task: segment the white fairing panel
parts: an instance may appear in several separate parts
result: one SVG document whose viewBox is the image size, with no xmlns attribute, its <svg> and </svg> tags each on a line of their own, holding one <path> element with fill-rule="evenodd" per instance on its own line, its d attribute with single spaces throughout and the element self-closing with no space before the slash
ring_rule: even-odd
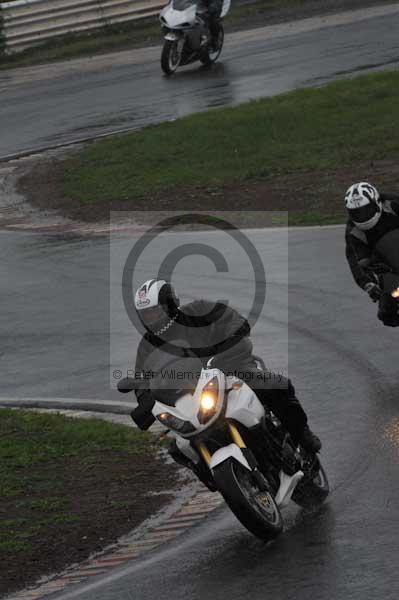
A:
<svg viewBox="0 0 399 600">
<path fill-rule="evenodd" d="M 199 455 L 197 453 L 192 447 L 189 440 L 183 438 L 179 436 L 175 436 L 177 446 L 182 453 L 194 463 L 198 463 L 200 459 Z"/>
<path fill-rule="evenodd" d="M 229 392 L 226 413 L 226 419 L 233 419 L 241 423 L 248 428 L 258 425 L 264 416 L 264 409 L 256 395 L 244 382 L 238 389 L 233 389 Z M 233 379 L 237 382 L 240 381 Z"/>
<path fill-rule="evenodd" d="M 299 481 L 303 478 L 304 474 L 302 471 L 298 471 L 292 476 L 287 475 L 284 471 L 280 471 L 280 486 L 278 491 L 275 497 L 275 501 L 279 508 L 283 508 L 287 506 L 291 499 L 293 493 Z"/>
<path fill-rule="evenodd" d="M 192 424 L 195 429 L 191 434 L 180 434 L 184 437 L 190 437 L 212 426 L 220 416 L 223 410 L 225 389 L 230 390 L 227 397 L 225 417 L 236 421 L 249 428 L 258 425 L 264 416 L 264 408 L 251 388 L 240 380 L 234 377 L 226 378 L 219 369 L 202 369 L 194 394 L 186 393 L 179 398 L 175 406 L 170 406 L 158 401 L 154 404 L 152 412 L 155 417 L 165 412 Z M 217 378 L 219 383 L 219 392 L 215 411 L 204 424 L 199 421 L 199 414 L 202 391 L 213 378 Z"/>
<path fill-rule="evenodd" d="M 192 395 L 186 392 L 178 401 L 176 407 L 170 407 L 158 401 L 154 405 L 152 412 L 155 417 L 162 413 L 166 412 L 171 414 L 183 420 L 192 422 L 196 420 L 198 409 L 196 402 L 194 400 Z"/>
<path fill-rule="evenodd" d="M 184 421 L 189 422 L 195 427 L 196 431 L 185 436 L 190 437 L 196 433 L 208 428 L 217 420 L 223 408 L 223 400 L 225 385 L 225 377 L 223 373 L 217 369 L 202 369 L 194 395 L 190 393 L 185 394 L 179 398 L 174 407 L 169 406 L 157 401 L 154 405 L 152 412 L 155 417 L 162 413 L 166 412 Z M 206 423 L 200 423 L 198 416 L 200 406 L 201 394 L 203 389 L 213 378 L 217 378 L 219 383 L 219 390 L 216 410 Z"/>
<path fill-rule="evenodd" d="M 240 448 L 235 444 L 233 443 L 225 447 L 219 449 L 213 454 L 211 459 L 210 468 L 213 469 L 220 464 L 231 458 L 235 459 L 236 461 L 240 463 L 249 470 L 251 469 Z"/>
<path fill-rule="evenodd" d="M 171 3 L 162 10 L 160 14 L 166 21 L 167 25 L 171 28 L 177 27 L 183 23 L 187 23 L 194 24 L 196 17 L 196 9 L 195 5 L 194 5 L 183 11 L 180 11 L 173 9 Z"/>
<path fill-rule="evenodd" d="M 222 9 L 220 17 L 223 18 L 229 12 L 231 4 L 231 0 L 224 0 Z"/>
</svg>

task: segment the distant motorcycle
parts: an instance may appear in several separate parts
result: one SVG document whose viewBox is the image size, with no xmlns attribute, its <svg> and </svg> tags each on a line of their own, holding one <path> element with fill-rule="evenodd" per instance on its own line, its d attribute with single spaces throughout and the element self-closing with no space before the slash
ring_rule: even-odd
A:
<svg viewBox="0 0 399 600">
<path fill-rule="evenodd" d="M 254 535 L 265 540 L 271 540 L 280 534 L 283 528 L 281 511 L 292 499 L 300 506 L 310 508 L 323 502 L 330 491 L 327 477 L 318 457 L 295 445 L 289 434 L 271 411 L 265 409 L 252 389 L 243 381 L 233 376 L 226 376 L 221 369 L 209 366 L 213 359 L 196 376 L 189 386 L 179 383 L 177 390 L 168 389 L 162 373 L 151 381 L 150 387 L 155 403 L 152 409 L 153 416 L 166 427 L 175 439 L 178 449 L 194 463 L 201 466 L 201 471 L 207 473 L 206 485 L 214 491 L 219 491 L 238 520 Z M 119 391 L 126 392 L 139 387 L 135 380 L 126 378 L 118 384 Z M 263 369 L 263 361 L 258 357 L 254 357 Z M 175 365 L 169 362 L 168 369 L 173 371 Z"/>
<path fill-rule="evenodd" d="M 218 26 L 218 33 L 216 39 L 212 39 L 209 29 L 206 16 L 207 10 L 200 0 L 171 0 L 169 4 L 162 10 L 159 17 L 162 24 L 162 30 L 165 34 L 160 66 L 166 75 L 174 74 L 178 67 L 198 61 L 206 65 L 211 64 L 217 60 L 221 53 L 224 41 L 224 29 L 220 20 Z M 225 0 L 220 17 L 221 19 L 229 12 L 231 0 Z"/>
</svg>

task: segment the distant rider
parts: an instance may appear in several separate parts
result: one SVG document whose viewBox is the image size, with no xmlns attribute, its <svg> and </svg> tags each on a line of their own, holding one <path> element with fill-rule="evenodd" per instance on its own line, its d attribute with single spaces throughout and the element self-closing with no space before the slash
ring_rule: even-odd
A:
<svg viewBox="0 0 399 600">
<path fill-rule="evenodd" d="M 347 191 L 345 197 L 345 202 L 349 217 L 346 228 L 346 256 L 353 276 L 356 282 L 370 297 L 374 302 L 379 301 L 378 318 L 386 325 L 395 326 L 399 324 L 396 314 L 396 304 L 391 295 L 392 290 L 398 286 L 399 264 L 399 194 L 379 192 L 374 186 L 366 182 L 360 182 L 352 185 Z"/>
<path fill-rule="evenodd" d="M 162 280 L 150 279 L 138 288 L 135 298 L 135 305 L 138 316 L 147 330 L 138 347 L 134 376 L 143 375 L 142 387 L 135 392 L 139 406 L 131 415 L 139 426 L 146 430 L 155 420 L 151 412 L 154 402 L 146 373 L 151 369 L 160 348 L 178 339 L 179 343 L 183 340 L 190 349 L 190 355 L 198 356 L 204 367 L 211 356 L 215 356 L 216 361 L 228 364 L 229 371 L 245 371 L 245 381 L 255 391 L 261 402 L 269 407 L 288 430 L 296 443 L 300 444 L 310 452 L 315 453 L 321 449 L 321 443 L 318 437 L 312 433 L 307 424 L 307 417 L 295 394 L 295 390 L 290 380 L 272 372 L 260 371 L 252 354 L 252 344 L 249 338 L 250 327 L 246 319 L 235 310 L 222 303 L 216 303 L 205 300 L 196 300 L 182 307 L 171 283 Z M 178 462 L 187 463 L 187 459 L 175 447 L 171 454 Z"/>
</svg>

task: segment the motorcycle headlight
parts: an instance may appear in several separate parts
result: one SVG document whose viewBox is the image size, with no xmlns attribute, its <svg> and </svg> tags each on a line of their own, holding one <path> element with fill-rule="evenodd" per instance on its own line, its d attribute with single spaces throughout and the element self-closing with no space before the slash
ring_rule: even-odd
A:
<svg viewBox="0 0 399 600">
<path fill-rule="evenodd" d="M 179 418 L 169 413 L 162 413 L 157 415 L 157 419 L 164 425 L 168 428 L 179 432 L 185 434 L 191 433 L 195 431 L 195 427 L 189 422 Z"/>
<path fill-rule="evenodd" d="M 198 419 L 201 424 L 204 424 L 208 421 L 214 416 L 217 411 L 218 403 L 219 391 L 219 387 L 218 378 L 214 377 L 203 389 L 201 394 L 200 401 L 200 409 L 198 415 Z"/>
<path fill-rule="evenodd" d="M 392 291 L 391 295 L 393 298 L 398 299 L 399 297 L 399 287 L 396 288 L 396 289 Z"/>
</svg>

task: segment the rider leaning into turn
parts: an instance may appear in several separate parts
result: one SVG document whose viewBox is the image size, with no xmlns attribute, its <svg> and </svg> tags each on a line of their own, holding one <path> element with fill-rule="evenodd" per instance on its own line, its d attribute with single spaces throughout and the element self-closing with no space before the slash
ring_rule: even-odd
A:
<svg viewBox="0 0 399 600">
<path fill-rule="evenodd" d="M 373 186 L 366 182 L 361 182 L 352 185 L 347 191 L 345 197 L 345 204 L 349 216 L 346 228 L 346 257 L 355 281 L 370 297 L 374 302 L 379 301 L 378 317 L 387 325 L 396 324 L 392 320 L 393 303 L 390 293 L 383 293 L 383 274 L 394 270 L 392 262 L 397 262 L 399 237 L 395 237 L 399 231 L 399 195 L 380 192 Z M 393 260 L 388 260 L 390 255 Z"/>
<path fill-rule="evenodd" d="M 252 344 L 249 338 L 250 327 L 246 319 L 233 309 L 222 303 L 216 303 L 203 300 L 197 300 L 182 306 L 171 284 L 163 280 L 152 279 L 147 281 L 137 290 L 135 298 L 136 311 L 146 331 L 138 347 L 135 369 L 135 376 L 143 375 L 143 385 L 136 392 L 139 409 L 131 413 L 140 428 L 147 429 L 155 420 L 151 412 L 154 403 L 146 374 L 153 368 L 157 352 L 169 343 L 184 342 L 190 349 L 188 355 L 198 356 L 204 367 L 211 356 L 216 356 L 217 362 L 228 366 L 229 373 L 233 372 L 238 376 L 238 370 L 263 404 L 268 406 L 279 419 L 290 433 L 295 442 L 300 444 L 310 452 L 318 452 L 321 448 L 321 440 L 308 428 L 306 415 L 295 394 L 295 390 L 290 380 L 272 372 L 260 371 L 252 353 Z M 175 460 L 187 464 L 187 458 L 174 446 L 171 453 Z"/>
</svg>

